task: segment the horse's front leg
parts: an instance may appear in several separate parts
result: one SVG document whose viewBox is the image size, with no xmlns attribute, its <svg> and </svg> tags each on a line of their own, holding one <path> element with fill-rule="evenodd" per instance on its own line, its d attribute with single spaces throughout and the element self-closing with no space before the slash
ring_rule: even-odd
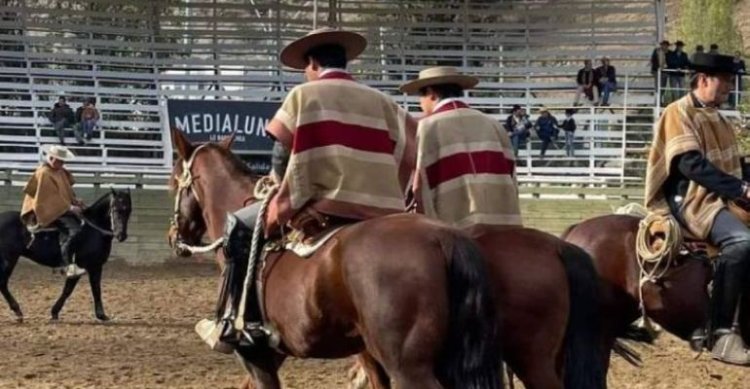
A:
<svg viewBox="0 0 750 389">
<path fill-rule="evenodd" d="M 23 314 L 18 303 L 8 289 L 8 283 L 17 262 L 18 258 L 9 261 L 7 257 L 0 257 L 0 294 L 2 294 L 9 306 L 16 316 L 17 323 L 23 323 Z"/>
<path fill-rule="evenodd" d="M 98 266 L 87 270 L 93 299 L 95 308 L 95 315 L 98 320 L 103 321 L 109 321 L 110 319 L 105 313 L 101 296 L 101 284 L 102 266 Z"/>
<path fill-rule="evenodd" d="M 244 368 L 251 375 L 243 383 L 241 388 L 246 389 L 281 389 L 281 383 L 278 374 L 278 370 L 286 357 L 270 349 L 248 348 L 241 348 L 234 352 Z"/>
<path fill-rule="evenodd" d="M 380 363 L 366 351 L 364 351 L 358 355 L 354 365 L 349 372 L 349 389 L 391 389 L 390 379 L 386 371 Z"/>
<path fill-rule="evenodd" d="M 80 278 L 81 277 L 75 277 L 73 278 L 67 278 L 61 295 L 53 306 L 51 310 L 51 319 L 55 321 L 59 319 L 59 314 L 68 298 L 74 290 Z"/>
</svg>

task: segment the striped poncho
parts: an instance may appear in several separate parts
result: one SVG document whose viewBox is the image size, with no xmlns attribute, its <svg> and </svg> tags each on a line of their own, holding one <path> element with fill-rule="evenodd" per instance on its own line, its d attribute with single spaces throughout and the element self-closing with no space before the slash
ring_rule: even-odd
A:
<svg viewBox="0 0 750 389">
<path fill-rule="evenodd" d="M 413 187 L 419 212 L 470 232 L 477 226 L 517 226 L 522 224 L 518 196 L 518 191 L 514 176 L 515 166 L 508 136 L 497 121 L 457 100 L 443 100 L 432 114 L 420 120 L 417 132 L 417 159 Z"/>
<path fill-rule="evenodd" d="M 411 133 L 415 132 L 415 122 L 391 98 L 367 86 L 358 83 L 345 71 L 325 71 L 320 79 L 297 86 L 289 93 L 274 119 L 284 124 L 284 130 L 269 131 L 292 152 L 279 192 L 269 206 L 270 220 L 276 219 L 282 226 L 304 207 L 309 206 L 322 213 L 345 218 L 361 220 L 403 211 L 405 191 L 412 168 L 414 148 Z"/>
<path fill-rule="evenodd" d="M 708 107 L 696 107 L 692 95 L 688 95 L 668 106 L 654 127 L 654 137 L 648 160 L 646 177 L 645 204 L 649 211 L 666 216 L 671 212 L 664 193 L 664 186 L 672 169 L 672 163 L 675 157 L 689 151 L 698 151 L 717 168 L 741 179 L 741 164 L 733 126 L 721 114 L 717 109 Z M 706 239 L 713 224 L 714 219 L 720 210 L 727 207 L 724 198 L 691 180 L 682 203 L 682 216 L 686 224 L 687 232 L 695 238 Z"/>
</svg>

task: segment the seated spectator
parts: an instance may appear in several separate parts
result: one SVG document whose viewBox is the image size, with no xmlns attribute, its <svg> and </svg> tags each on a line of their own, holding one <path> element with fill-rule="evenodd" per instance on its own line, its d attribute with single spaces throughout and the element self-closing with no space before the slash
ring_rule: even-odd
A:
<svg viewBox="0 0 750 389">
<path fill-rule="evenodd" d="M 670 42 L 665 40 L 660 43 L 660 46 L 653 51 L 650 62 L 651 66 L 651 72 L 654 78 L 654 89 L 664 91 L 667 84 L 667 80 L 668 78 L 666 74 L 660 74 L 660 72 L 668 68 L 668 56 L 670 56 L 671 51 L 669 50 Z"/>
<path fill-rule="evenodd" d="M 615 92 L 617 87 L 616 74 L 615 68 L 610 65 L 609 57 L 603 57 L 601 60 L 601 66 L 596 69 L 596 74 L 599 87 L 599 91 L 601 95 L 601 106 L 609 106 L 609 100 L 611 93 Z"/>
<path fill-rule="evenodd" d="M 577 86 L 576 94 L 574 102 L 574 106 L 580 105 L 579 104 L 580 97 L 583 93 L 595 106 L 598 102 L 598 98 L 595 98 L 594 88 L 595 86 L 595 72 L 592 66 L 591 60 L 585 60 L 583 68 L 579 70 L 576 78 Z"/>
<path fill-rule="evenodd" d="M 529 136 L 532 125 L 525 110 L 519 106 L 514 106 L 514 112 L 508 119 L 506 123 L 506 129 L 508 129 L 510 133 L 510 137 L 515 157 L 517 157 L 520 148 L 525 147 L 525 143 Z"/>
<path fill-rule="evenodd" d="M 519 111 L 522 109 L 520 105 L 513 105 L 510 114 L 506 119 L 504 125 L 504 127 L 509 134 L 512 133 L 514 129 L 513 124 L 514 117 L 517 113 Z"/>
<path fill-rule="evenodd" d="M 565 148 L 567 157 L 574 157 L 574 142 L 575 136 L 574 134 L 577 128 L 576 123 L 573 116 L 576 111 L 573 109 L 566 109 L 565 116 L 566 116 L 561 125 L 562 130 L 563 129 L 565 137 Z"/>
<path fill-rule="evenodd" d="M 48 118 L 52 124 L 58 136 L 61 145 L 65 145 L 65 139 L 64 129 L 71 126 L 74 122 L 74 114 L 71 108 L 67 105 L 65 97 L 61 96 L 48 114 Z"/>
<path fill-rule="evenodd" d="M 540 156 L 543 158 L 550 144 L 557 138 L 559 130 L 559 126 L 556 118 L 550 114 L 546 107 L 542 107 L 540 110 L 540 116 L 536 122 L 535 127 L 537 134 L 541 141 L 541 145 Z"/>
<path fill-rule="evenodd" d="M 93 98 L 89 98 L 85 104 L 81 114 L 81 124 L 83 133 L 86 140 L 89 141 L 93 138 L 93 131 L 100 117 L 97 109 L 96 108 L 96 100 Z"/>
<path fill-rule="evenodd" d="M 712 45 L 711 43 L 709 50 L 709 54 L 719 54 L 719 48 L 718 44 L 714 43 Z"/>
</svg>

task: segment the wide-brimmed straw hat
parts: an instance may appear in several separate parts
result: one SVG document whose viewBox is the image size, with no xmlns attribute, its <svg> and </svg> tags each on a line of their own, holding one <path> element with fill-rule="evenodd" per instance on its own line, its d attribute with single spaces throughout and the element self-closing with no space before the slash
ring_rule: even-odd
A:
<svg viewBox="0 0 750 389">
<path fill-rule="evenodd" d="M 306 54 L 312 49 L 319 46 L 333 44 L 339 45 L 343 47 L 345 51 L 347 60 L 352 60 L 361 54 L 367 45 L 366 39 L 361 35 L 355 32 L 339 30 L 326 27 L 311 31 L 306 35 L 297 39 L 289 44 L 281 51 L 280 60 L 283 64 L 291 68 L 303 70 L 307 65 L 307 61 Z"/>
<path fill-rule="evenodd" d="M 416 94 L 423 88 L 428 86 L 444 84 L 454 84 L 459 86 L 463 89 L 470 89 L 478 84 L 479 80 L 475 77 L 459 73 L 455 67 L 442 66 L 429 68 L 420 71 L 418 78 L 403 84 L 398 88 L 401 92 L 409 94 Z"/>
<path fill-rule="evenodd" d="M 57 145 L 43 145 L 42 148 L 43 153 L 48 157 L 52 157 L 58 160 L 65 161 L 69 161 L 75 159 L 75 154 L 67 148 L 63 146 Z"/>
</svg>

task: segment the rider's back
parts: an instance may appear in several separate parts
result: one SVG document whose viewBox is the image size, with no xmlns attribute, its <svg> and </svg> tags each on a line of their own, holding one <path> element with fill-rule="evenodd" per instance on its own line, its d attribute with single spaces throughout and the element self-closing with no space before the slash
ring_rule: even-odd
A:
<svg viewBox="0 0 750 389">
<path fill-rule="evenodd" d="M 403 211 L 404 191 L 410 169 L 406 164 L 412 158 L 405 158 L 407 114 L 388 96 L 349 78 L 325 78 L 297 86 L 288 95 L 277 116 L 292 133 L 291 157 L 285 179 L 288 189 L 282 187 L 280 202 L 281 220 L 286 219 L 308 204 L 320 212 L 339 217 L 361 220 Z"/>
</svg>

